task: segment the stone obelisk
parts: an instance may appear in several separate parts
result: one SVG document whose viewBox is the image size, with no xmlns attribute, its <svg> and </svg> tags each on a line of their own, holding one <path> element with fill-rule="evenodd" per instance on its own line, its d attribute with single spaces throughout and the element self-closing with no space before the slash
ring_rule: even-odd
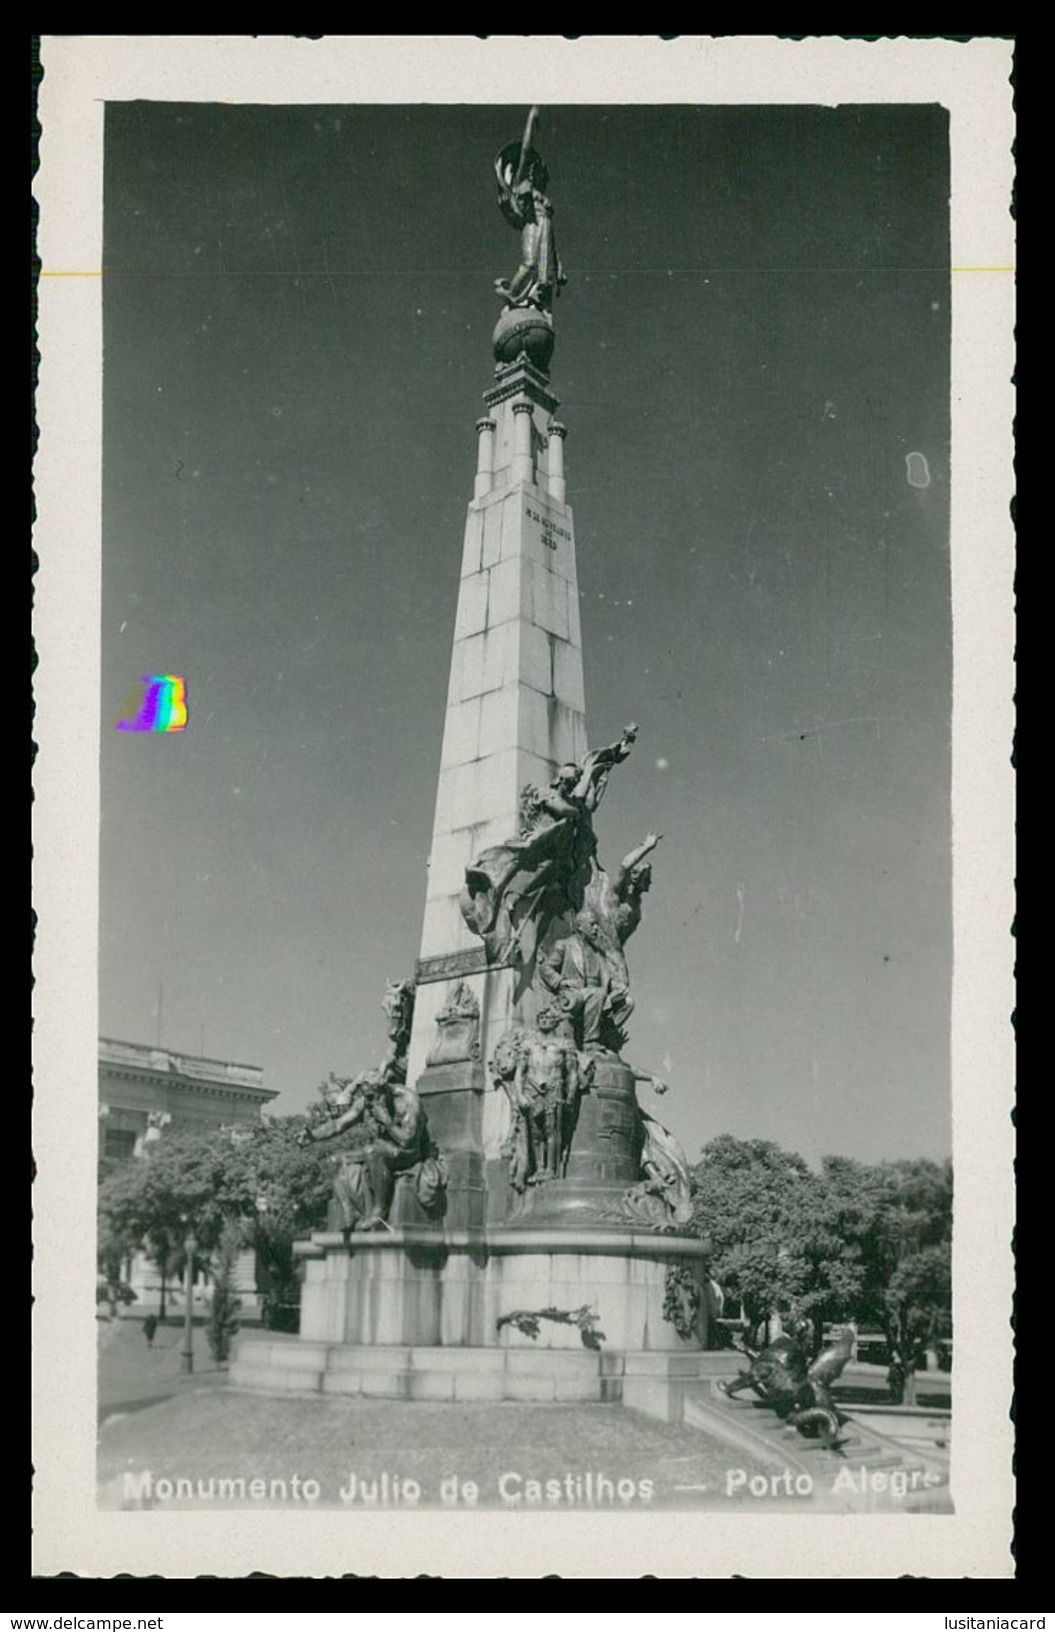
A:
<svg viewBox="0 0 1055 1632">
<path fill-rule="evenodd" d="M 504 1213 L 499 1153 L 508 1129 L 508 1105 L 485 1069 L 495 1044 L 514 1019 L 533 1019 L 531 984 L 522 967 L 495 967 L 463 916 L 460 901 L 470 860 L 520 828 L 520 794 L 527 784 L 546 786 L 560 765 L 581 760 L 587 749 L 582 653 L 573 518 L 565 497 L 564 428 L 547 374 L 554 345 L 552 298 L 564 280 L 555 249 L 545 170 L 530 143 L 533 115 L 522 143 L 504 150 L 496 162 L 503 213 L 522 229 L 521 265 L 510 283 L 495 285 L 506 301 L 494 334 L 495 384 L 482 395 L 487 411 L 477 422 L 476 475 L 467 514 L 420 951 L 408 1078 L 424 1097 L 430 1126 L 448 1157 L 452 1222 L 481 1223 Z M 428 1064 L 437 1034 L 436 1018 L 460 988 L 470 990 L 480 1013 L 473 1059 Z"/>
</svg>

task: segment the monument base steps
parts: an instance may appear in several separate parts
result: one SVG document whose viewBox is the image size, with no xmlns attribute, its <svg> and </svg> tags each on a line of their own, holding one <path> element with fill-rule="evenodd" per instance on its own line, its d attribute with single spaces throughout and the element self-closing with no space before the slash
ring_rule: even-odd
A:
<svg viewBox="0 0 1055 1632">
<path fill-rule="evenodd" d="M 889 1510 L 951 1512 L 948 1457 L 936 1451 L 906 1446 L 847 1413 L 838 1446 L 828 1447 L 822 1440 L 808 1440 L 747 1394 L 730 1398 L 721 1388 L 715 1371 L 690 1382 L 682 1391 L 682 1422 L 721 1440 L 772 1469 L 781 1482 L 788 1478 L 810 1482 L 812 1503 L 835 1511 L 868 1512 Z M 727 1362 L 723 1375 L 734 1376 L 741 1368 L 740 1357 L 729 1351 L 720 1357 Z"/>
<path fill-rule="evenodd" d="M 252 1335 L 242 1338 L 230 1369 L 231 1387 L 252 1391 L 372 1397 L 416 1401 L 478 1401 L 620 1403 L 666 1422 L 681 1423 L 686 1392 L 713 1377 L 731 1373 L 736 1356 L 698 1351 L 677 1354 L 556 1349 L 384 1347 L 307 1343 Z"/>
</svg>

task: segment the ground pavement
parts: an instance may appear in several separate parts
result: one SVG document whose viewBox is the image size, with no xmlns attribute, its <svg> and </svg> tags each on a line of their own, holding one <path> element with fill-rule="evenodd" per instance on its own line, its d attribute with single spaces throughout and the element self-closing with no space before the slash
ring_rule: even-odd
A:
<svg viewBox="0 0 1055 1632">
<path fill-rule="evenodd" d="M 779 1455 L 780 1427 L 742 1401 L 735 1409 L 762 1438 L 727 1438 L 721 1416 L 702 1411 L 684 1424 L 665 1424 L 615 1404 L 457 1404 L 242 1393 L 226 1387 L 226 1371 L 214 1366 L 201 1329 L 195 1329 L 195 1372 L 181 1373 L 182 1326 L 160 1327 L 150 1350 L 137 1318 L 117 1322 L 100 1322 L 100 1503 L 106 1507 L 238 1508 L 450 1505 L 551 1510 L 695 1507 L 720 1511 L 861 1510 L 859 1496 L 832 1494 L 830 1478 L 815 1478 L 812 1491 L 802 1490 L 800 1447 L 787 1440 L 788 1456 Z M 866 1506 L 894 1512 L 906 1504 L 886 1491 Z"/>
<path fill-rule="evenodd" d="M 196 1325 L 193 1333 L 194 1371 L 189 1375 L 181 1371 L 181 1353 L 184 1343 L 183 1323 L 158 1325 L 152 1345 L 146 1343 L 141 1318 L 126 1315 L 115 1320 L 97 1319 L 99 1359 L 98 1382 L 98 1415 L 101 1422 L 113 1416 L 139 1410 L 158 1403 L 182 1391 L 226 1383 L 226 1371 L 217 1367 L 210 1354 L 203 1325 Z"/>
</svg>

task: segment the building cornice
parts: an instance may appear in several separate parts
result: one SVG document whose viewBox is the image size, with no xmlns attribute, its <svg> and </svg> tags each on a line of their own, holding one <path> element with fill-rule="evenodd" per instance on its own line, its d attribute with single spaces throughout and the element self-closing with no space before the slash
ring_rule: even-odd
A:
<svg viewBox="0 0 1055 1632">
<path fill-rule="evenodd" d="M 241 1100 L 256 1104 L 265 1104 L 278 1097 L 278 1091 L 246 1085 L 211 1083 L 183 1077 L 173 1073 L 167 1075 L 127 1066 L 116 1066 L 101 1061 L 105 1065 L 107 1080 L 138 1082 L 170 1092 L 185 1092 L 196 1097 L 230 1100 Z"/>
<path fill-rule="evenodd" d="M 483 393 L 483 399 L 490 409 L 513 397 L 523 396 L 552 414 L 559 408 L 559 399 L 550 391 L 547 377 L 534 367 L 525 358 L 496 372 L 496 385 Z"/>
<path fill-rule="evenodd" d="M 99 1038 L 99 1065 L 115 1078 L 145 1082 L 167 1090 L 175 1088 L 208 1097 L 236 1098 L 256 1103 L 265 1103 L 277 1097 L 278 1091 L 263 1087 L 263 1072 L 261 1067 L 203 1057 L 182 1055 L 166 1049 L 109 1038 Z"/>
</svg>

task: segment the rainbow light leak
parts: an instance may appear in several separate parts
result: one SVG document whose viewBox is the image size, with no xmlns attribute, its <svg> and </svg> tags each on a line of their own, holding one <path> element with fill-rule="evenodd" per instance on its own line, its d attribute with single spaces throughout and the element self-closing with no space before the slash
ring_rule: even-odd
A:
<svg viewBox="0 0 1055 1632">
<path fill-rule="evenodd" d="M 177 732 L 186 729 L 188 717 L 186 686 L 184 678 L 178 675 L 149 675 L 140 677 L 146 690 L 135 717 L 117 722 L 117 730 L 160 732 Z"/>
</svg>

